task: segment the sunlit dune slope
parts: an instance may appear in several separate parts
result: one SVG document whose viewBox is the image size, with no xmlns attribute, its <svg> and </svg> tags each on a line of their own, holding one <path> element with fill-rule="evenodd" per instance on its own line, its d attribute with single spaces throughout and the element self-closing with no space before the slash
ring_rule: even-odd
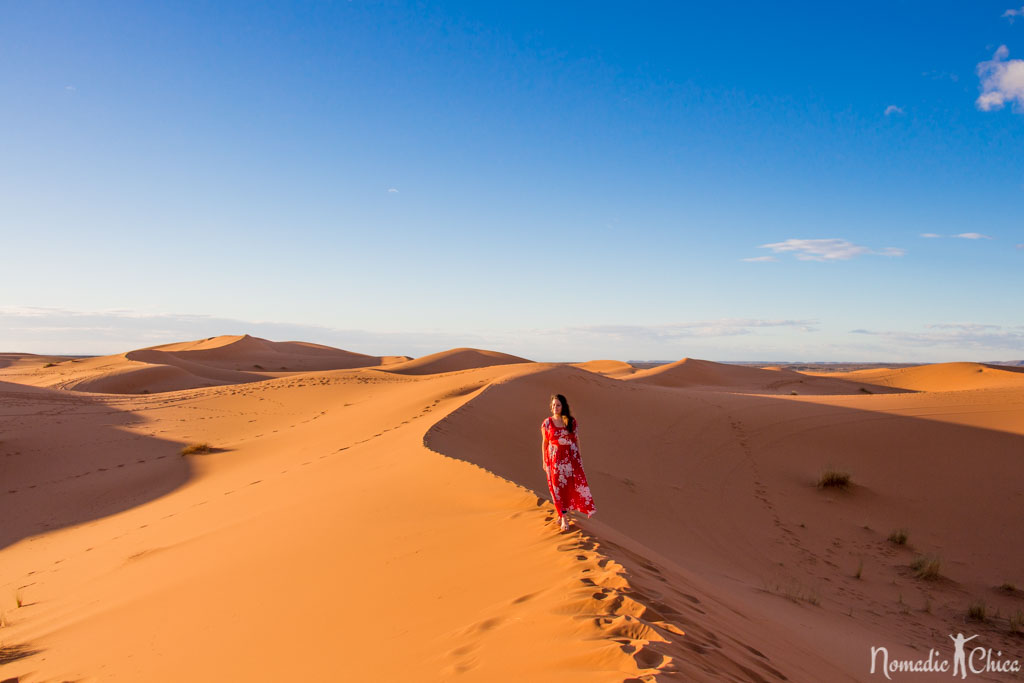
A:
<svg viewBox="0 0 1024 683">
<path fill-rule="evenodd" d="M 1024 387 L 1024 368 L 992 365 L 968 362 L 951 362 L 924 365 L 893 369 L 872 369 L 860 370 L 843 373 L 809 373 L 821 377 L 838 378 L 885 387 L 934 392 L 995 388 Z"/>
<path fill-rule="evenodd" d="M 615 360 L 594 360 L 581 363 L 571 364 L 574 366 L 594 373 L 616 378 L 622 378 L 637 372 L 637 368 L 626 362 Z"/>
<path fill-rule="evenodd" d="M 328 370 L 145 396 L 60 391 L 30 384 L 53 369 L 15 365 L 0 370 L 0 605 L 3 641 L 36 651 L 0 666 L 0 679 L 43 680 L 444 680 L 617 681 L 645 676 L 668 680 L 863 680 L 869 647 L 885 643 L 894 657 L 915 658 L 939 634 L 962 628 L 968 601 L 982 599 L 995 617 L 971 625 L 985 645 L 1024 660 L 1021 644 L 1006 627 L 1021 598 L 1001 585 L 1024 585 L 1024 557 L 1016 538 L 1024 445 L 1024 388 L 1011 383 L 946 391 L 851 391 L 863 383 L 686 359 L 659 375 L 669 386 L 594 372 L 616 366 L 517 361 L 419 373 L 388 372 L 386 367 Z M 598 512 L 573 534 L 558 535 L 540 463 L 540 425 L 551 393 L 565 393 L 579 422 L 579 443 Z M 931 582 L 916 578 L 910 563 L 923 552 L 940 557 L 941 577 Z M 828 465 L 851 475 L 846 489 L 819 489 L 818 477 Z M 444 360 L 482 360 L 457 348 L 439 355 Z M 765 391 L 767 377 L 798 382 L 795 397 L 786 384 Z M 182 456 L 183 445 L 209 443 L 210 453 Z M 172 356 L 184 372 L 203 358 Z M 908 534 L 904 546 L 887 540 L 899 528 Z M 141 353 L 182 353 L 166 346 Z M 204 372 L 240 372 L 204 365 Z"/>
<path fill-rule="evenodd" d="M 770 369 L 728 364 L 692 358 L 685 358 L 677 362 L 639 371 L 624 377 L 625 381 L 664 387 L 708 387 L 746 393 L 807 394 L 821 395 L 825 394 L 886 393 L 901 390 L 893 388 L 882 388 L 843 378 L 818 377 L 785 369 Z"/>
<path fill-rule="evenodd" d="M 20 364 L 18 376 L 8 373 L 14 380 L 37 385 L 84 392 L 133 394 L 162 392 L 258 381 L 288 373 L 376 366 L 405 361 L 406 357 L 370 356 L 305 342 L 275 342 L 247 335 L 214 337 L 202 340 L 161 345 L 108 356 L 66 360 L 50 368 Z"/>
<path fill-rule="evenodd" d="M 381 369 L 391 372 L 410 375 L 420 375 L 444 373 L 484 367 L 532 362 L 520 357 L 494 351 L 463 347 L 448 350 L 417 358 L 404 362 L 389 365 Z"/>
<path fill-rule="evenodd" d="M 1021 392 L 900 393 L 884 395 L 772 396 L 667 388 L 606 378 L 563 366 L 492 385 L 430 430 L 425 442 L 438 451 L 472 462 L 543 493 L 545 485 L 539 466 L 539 424 L 544 415 L 543 398 L 555 391 L 566 394 L 580 422 L 581 449 L 598 512 L 589 524 L 599 536 L 613 531 L 727 591 L 766 589 L 805 598 L 822 607 L 821 618 L 750 598 L 743 612 L 748 619 L 765 618 L 777 632 L 806 623 L 816 624 L 819 651 L 828 650 L 854 674 L 870 643 L 943 628 L 962 619 L 961 595 L 979 595 L 1008 613 L 1016 598 L 993 593 L 992 586 L 1021 582 L 1022 550 L 1012 542 L 1021 495 L 1017 482 L 1024 445 L 1024 404 Z M 916 553 L 939 553 L 947 579 L 936 584 L 915 582 L 909 566 Z M 903 614 L 897 592 L 947 603 L 930 614 Z M 848 490 L 819 490 L 818 477 L 829 466 L 848 472 L 852 482 Z M 899 548 L 886 539 L 897 528 L 910 529 L 912 546 Z M 839 638 L 828 616 L 853 613 Z M 994 629 L 990 636 L 1013 648 L 1005 630 Z M 679 625 L 689 633 L 695 622 L 682 621 Z M 856 578 L 858 564 L 871 579 Z"/>
<path fill-rule="evenodd" d="M 335 371 L 153 396 L 93 395 L 3 384 L 0 395 L 6 421 L 1 422 L 0 461 L 14 468 L 4 482 L 13 490 L 0 500 L 9 545 L 0 551 L 0 598 L 5 615 L 4 644 L 24 644 L 30 654 L 3 665 L 3 673 L 23 681 L 72 680 L 365 680 L 614 681 L 656 672 L 664 657 L 645 650 L 648 641 L 680 637 L 669 616 L 637 621 L 648 608 L 624 578 L 624 568 L 579 535 L 560 536 L 551 522 L 550 509 L 529 492 L 469 464 L 435 454 L 423 447 L 423 434 L 435 421 L 501 376 L 505 366 L 459 374 L 411 377 L 371 370 Z M 212 453 L 182 457 L 180 446 L 199 439 L 213 445 Z M 63 417 L 37 438 L 57 410 Z M 24 606 L 6 603 L 18 591 Z"/>
</svg>

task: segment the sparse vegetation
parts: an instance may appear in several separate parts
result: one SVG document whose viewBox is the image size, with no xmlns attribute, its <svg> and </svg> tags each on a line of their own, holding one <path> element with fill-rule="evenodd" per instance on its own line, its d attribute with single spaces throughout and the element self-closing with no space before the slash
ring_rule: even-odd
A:
<svg viewBox="0 0 1024 683">
<path fill-rule="evenodd" d="M 181 451 L 181 455 L 185 456 L 193 454 L 205 454 L 210 453 L 212 449 L 209 444 L 204 442 L 205 443 L 194 443 L 184 447 Z"/>
<path fill-rule="evenodd" d="M 790 395 L 798 395 L 798 392 L 794 391 L 792 391 L 791 390 Z"/>
<path fill-rule="evenodd" d="M 888 537 L 889 541 L 897 545 L 906 545 L 908 537 L 906 528 L 898 528 L 900 529 L 893 530 Z"/>
<path fill-rule="evenodd" d="M 940 578 L 941 562 L 941 558 L 936 555 L 927 554 L 929 555 L 918 555 L 911 564 L 910 567 L 915 571 L 915 575 L 919 578 L 929 580 L 934 580 Z"/>
<path fill-rule="evenodd" d="M 875 393 L 871 390 L 865 387 L 860 387 L 860 391 L 866 394 L 872 394 Z"/>
<path fill-rule="evenodd" d="M 1009 629 L 1011 633 L 1024 635 L 1024 612 L 1018 609 L 1016 613 L 1011 615 L 1008 620 Z"/>
<path fill-rule="evenodd" d="M 967 613 L 968 618 L 975 621 L 985 621 L 987 610 L 985 603 L 980 600 L 976 600 L 969 605 Z"/>
<path fill-rule="evenodd" d="M 820 488 L 835 488 L 844 489 L 849 486 L 851 477 L 849 473 L 840 470 L 829 464 L 820 474 L 817 486 Z"/>
<path fill-rule="evenodd" d="M 16 604 L 19 609 L 23 606 L 23 599 L 22 594 L 20 590 L 19 589 L 16 593 L 15 598 Z"/>
<path fill-rule="evenodd" d="M 45 368 L 53 367 L 57 365 L 57 363 L 53 362 L 48 362 L 42 366 Z"/>
<path fill-rule="evenodd" d="M 254 364 L 253 367 L 253 368 L 261 370 L 265 369 L 262 366 L 258 364 Z"/>
<path fill-rule="evenodd" d="M 902 601 L 902 593 L 900 597 L 900 602 L 899 611 L 901 614 L 906 615 L 910 614 L 910 607 L 906 603 Z"/>
<path fill-rule="evenodd" d="M 763 582 L 764 588 L 767 592 L 782 596 L 796 603 L 803 601 L 816 606 L 820 604 L 820 597 L 817 589 L 803 585 L 802 583 L 794 579 L 782 581 L 776 580 Z"/>
<path fill-rule="evenodd" d="M 863 571 L 863 560 L 861 559 L 858 564 L 856 572 L 854 576 L 857 579 L 861 579 Z"/>
<path fill-rule="evenodd" d="M 1016 588 L 1014 584 L 1009 582 L 1005 582 L 999 586 L 999 590 L 1008 593 L 1012 594 L 1016 592 Z"/>
</svg>

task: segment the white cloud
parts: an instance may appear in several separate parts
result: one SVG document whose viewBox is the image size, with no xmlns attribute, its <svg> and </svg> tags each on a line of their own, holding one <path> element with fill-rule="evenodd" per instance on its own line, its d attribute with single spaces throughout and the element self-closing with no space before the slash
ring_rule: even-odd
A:
<svg viewBox="0 0 1024 683">
<path fill-rule="evenodd" d="M 450 348 L 466 346 L 488 348 L 496 340 L 471 332 L 434 332 L 430 331 L 399 333 L 339 328 L 310 324 L 297 324 L 245 320 L 205 315 L 164 313 L 156 314 L 121 309 L 94 311 L 79 311 L 57 308 L 0 305 L 0 352 L 21 352 L 47 354 L 110 354 L 151 346 L 223 335 L 248 334 L 277 341 L 291 340 L 313 342 L 373 355 L 422 355 Z"/>
<path fill-rule="evenodd" d="M 889 116 L 893 114 L 903 114 L 904 110 L 900 107 L 895 105 L 890 105 L 885 108 L 884 113 L 885 116 Z"/>
<path fill-rule="evenodd" d="M 993 239 L 992 237 L 984 234 L 973 232 L 966 232 L 954 235 L 950 235 L 948 237 L 974 240 L 987 239 Z M 928 238 L 942 238 L 945 236 L 934 233 L 922 233 L 919 237 Z"/>
<path fill-rule="evenodd" d="M 1024 7 L 1018 10 L 1016 9 L 1009 9 L 1004 12 L 1001 16 L 1004 18 L 1008 18 L 1012 24 L 1016 17 L 1024 16 Z"/>
<path fill-rule="evenodd" d="M 1001 351 L 1018 354 L 1024 341 L 1024 326 L 1005 326 L 989 324 L 961 323 L 942 323 L 925 325 L 926 331 L 909 331 L 899 330 L 877 331 L 862 329 L 850 330 L 851 333 L 876 336 L 886 340 L 890 344 L 899 344 L 904 343 L 920 347 L 948 347 L 961 349 Z"/>
<path fill-rule="evenodd" d="M 399 191 L 395 188 L 390 188 L 386 191 L 389 193 L 398 193 Z"/>
<path fill-rule="evenodd" d="M 671 345 L 676 341 L 711 339 L 710 346 L 688 345 L 688 353 L 720 353 L 727 339 L 741 339 L 745 344 L 738 353 L 750 353 L 750 343 L 795 332 L 816 332 L 817 320 L 730 318 L 646 326 L 613 325 L 530 329 L 490 330 L 486 332 L 463 330 L 388 332 L 335 328 L 321 325 L 260 322 L 193 314 L 156 314 L 125 310 L 79 311 L 67 309 L 0 305 L 0 352 L 22 352 L 42 354 L 110 354 L 157 345 L 216 336 L 248 334 L 276 341 L 294 340 L 319 343 L 374 355 L 422 355 L 464 346 L 500 350 L 537 360 L 552 358 L 550 348 L 568 349 L 577 359 L 614 357 L 635 352 L 661 358 L 673 357 L 679 349 Z M 587 343 L 594 351 L 585 351 Z"/>
<path fill-rule="evenodd" d="M 73 85 L 65 85 L 65 90 L 69 92 L 74 92 L 77 88 Z"/>
<path fill-rule="evenodd" d="M 990 329 L 1002 329 L 1003 325 L 989 324 L 967 323 L 937 323 L 935 324 L 926 324 L 925 327 L 936 329 L 951 329 L 975 332 Z"/>
<path fill-rule="evenodd" d="M 984 112 L 1002 108 L 1007 102 L 1014 103 L 1014 112 L 1024 111 L 1024 60 L 1017 59 L 1005 61 L 1009 53 L 1008 48 L 1002 44 L 995 52 L 992 60 L 982 62 L 977 65 L 977 72 L 981 81 L 982 94 L 976 100 L 976 107 Z"/>
<path fill-rule="evenodd" d="M 796 259 L 803 260 L 824 261 L 847 260 L 857 256 L 872 254 L 891 256 L 902 256 L 906 250 L 893 247 L 886 247 L 880 250 L 875 250 L 864 246 L 856 245 L 846 240 L 833 238 L 834 239 L 790 239 L 783 242 L 765 244 L 758 247 L 769 249 L 776 253 L 789 252 L 795 252 Z"/>
<path fill-rule="evenodd" d="M 753 262 L 775 262 L 778 260 L 773 256 L 760 256 L 756 257 L 750 257 L 742 259 L 742 261 Z"/>
<path fill-rule="evenodd" d="M 803 332 L 812 332 L 817 331 L 818 320 L 791 320 L 737 319 L 721 319 L 708 321 L 699 321 L 646 326 L 618 325 L 600 325 L 573 327 L 566 330 L 553 332 L 569 332 L 571 336 L 583 334 L 630 342 L 669 341 L 681 338 L 723 337 L 750 334 L 757 328 L 769 328 L 773 327 L 794 328 Z"/>
</svg>

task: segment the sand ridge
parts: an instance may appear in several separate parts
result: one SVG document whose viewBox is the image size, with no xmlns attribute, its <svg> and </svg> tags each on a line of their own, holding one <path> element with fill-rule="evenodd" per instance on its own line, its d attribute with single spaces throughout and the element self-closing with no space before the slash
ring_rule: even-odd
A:
<svg viewBox="0 0 1024 683">
<path fill-rule="evenodd" d="M 428 355 L 403 362 L 392 364 L 383 369 L 400 374 L 421 375 L 452 372 L 475 368 L 532 362 L 523 358 L 499 352 L 465 347 L 461 347 Z"/>
<path fill-rule="evenodd" d="M 692 358 L 684 358 L 676 362 L 638 371 L 622 378 L 627 381 L 663 387 L 693 388 L 706 387 L 746 393 L 813 394 L 817 395 L 865 393 L 887 393 L 900 391 L 901 388 L 881 387 L 852 379 L 816 376 L 782 368 L 760 368 L 728 364 Z"/>
<path fill-rule="evenodd" d="M 843 373 L 808 373 L 821 377 L 833 377 L 885 387 L 890 387 L 918 391 L 929 391 L 934 392 L 971 390 L 989 388 L 1016 387 L 1024 387 L 1024 369 L 1011 366 L 1003 366 L 969 362 L 949 362 L 893 369 L 879 369 L 859 370 Z"/>
<path fill-rule="evenodd" d="M 406 356 L 371 356 L 306 342 L 275 342 L 248 335 L 224 335 L 205 339 L 153 346 L 108 356 L 73 358 L 33 357 L 29 355 L 10 354 L 9 363 L 17 362 L 19 373 L 6 375 L 20 382 L 41 386 L 95 393 L 145 394 L 260 381 L 270 378 L 304 372 L 363 367 L 382 367 L 407 361 Z"/>
</svg>

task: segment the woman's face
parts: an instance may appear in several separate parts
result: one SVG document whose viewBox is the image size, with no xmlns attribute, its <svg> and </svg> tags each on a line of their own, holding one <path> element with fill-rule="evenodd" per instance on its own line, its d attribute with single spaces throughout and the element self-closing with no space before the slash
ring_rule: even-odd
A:
<svg viewBox="0 0 1024 683">
<path fill-rule="evenodd" d="M 551 402 L 551 411 L 553 415 L 560 415 L 562 412 L 562 404 L 557 398 L 553 398 Z"/>
</svg>

